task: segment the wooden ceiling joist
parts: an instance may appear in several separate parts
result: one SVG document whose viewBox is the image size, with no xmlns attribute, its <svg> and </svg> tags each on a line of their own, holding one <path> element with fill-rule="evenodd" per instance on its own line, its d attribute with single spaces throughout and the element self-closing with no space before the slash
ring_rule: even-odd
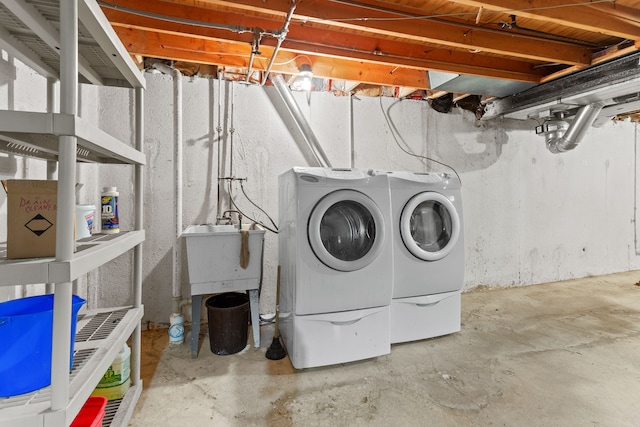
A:
<svg viewBox="0 0 640 427">
<path fill-rule="evenodd" d="M 555 8 L 552 2 L 541 0 L 451 0 L 452 2 L 473 7 L 482 7 L 488 10 L 534 19 L 541 20 L 546 22 L 587 31 L 604 33 L 625 39 L 634 40 L 640 38 L 640 21 L 633 21 L 608 12 L 615 10 L 614 2 L 598 3 L 585 7 L 584 2 L 574 5 L 567 1 L 556 2 Z"/>
<path fill-rule="evenodd" d="M 251 70 L 264 71 L 277 44 L 281 41 L 273 67 L 274 72 L 293 75 L 298 73 L 298 65 L 309 62 L 316 77 L 429 90 L 428 71 L 435 71 L 530 83 L 552 80 L 613 58 L 637 51 L 640 47 L 640 1 L 636 0 L 484 0 L 222 0 L 110 0 L 100 5 L 132 55 L 214 65 L 240 71 L 246 69 L 254 49 Z M 292 10 L 295 6 L 285 33 L 285 19 Z"/>
<path fill-rule="evenodd" d="M 562 63 L 570 65 L 588 64 L 591 51 L 585 48 L 555 41 L 536 39 L 520 34 L 502 32 L 477 26 L 472 27 L 455 23 L 448 23 L 440 20 L 413 18 L 394 6 L 398 12 L 383 11 L 355 6 L 344 2 L 332 2 L 330 7 L 326 7 L 325 2 L 297 2 L 293 19 L 310 26 L 321 25 L 325 28 L 336 28 L 357 31 L 378 37 L 389 37 L 436 45 L 447 45 L 454 48 L 486 52 L 499 55 L 506 55 L 524 59 Z M 274 13 L 277 17 L 287 10 L 292 3 L 286 0 L 276 0 L 265 2 L 258 0 L 219 1 L 213 0 L 178 0 L 186 4 L 211 4 L 222 5 L 234 10 L 241 10 L 248 7 L 263 14 Z"/>
<path fill-rule="evenodd" d="M 231 44 L 220 41 L 163 33 L 151 33 L 139 29 L 116 27 L 116 32 L 127 48 L 132 54 L 167 59 L 179 58 L 183 61 L 242 68 L 249 66 L 250 46 L 246 44 Z M 361 61 L 354 67 L 354 61 L 337 58 L 311 56 L 314 75 L 330 78 L 359 81 L 368 83 L 401 86 L 409 86 L 413 84 L 418 88 L 428 88 L 427 74 L 421 69 L 399 68 L 393 65 L 377 64 Z M 280 52 L 271 71 L 286 74 L 295 74 L 299 72 L 295 60 L 300 54 L 282 51 Z M 272 47 L 265 46 L 261 55 L 255 57 L 253 66 L 254 70 L 265 70 L 273 51 Z"/>
</svg>

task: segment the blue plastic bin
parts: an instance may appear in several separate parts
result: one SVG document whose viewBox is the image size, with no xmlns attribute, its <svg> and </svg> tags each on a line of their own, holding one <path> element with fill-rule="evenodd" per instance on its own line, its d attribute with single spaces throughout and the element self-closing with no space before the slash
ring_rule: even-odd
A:
<svg viewBox="0 0 640 427">
<path fill-rule="evenodd" d="M 51 366 L 53 319 L 53 295 L 49 294 L 40 296 L 28 297 L 0 303 L 0 337 L 2 341 L 0 348 L 0 397 L 8 397 L 34 391 L 47 386 L 51 384 Z M 72 301 L 71 340 L 70 353 L 70 370 L 73 362 L 73 351 L 78 311 L 86 301 L 79 297 L 74 295 Z"/>
</svg>

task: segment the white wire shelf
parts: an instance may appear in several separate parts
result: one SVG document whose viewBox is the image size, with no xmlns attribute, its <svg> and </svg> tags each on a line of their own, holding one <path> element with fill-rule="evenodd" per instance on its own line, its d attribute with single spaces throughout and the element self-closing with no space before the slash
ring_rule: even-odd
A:
<svg viewBox="0 0 640 427">
<path fill-rule="evenodd" d="M 60 78 L 60 0 L 3 0 L 0 4 L 0 47 L 45 77 Z M 85 83 L 133 88 L 139 87 L 144 88 L 145 84 L 142 74 L 124 47 L 95 0 L 78 0 L 79 29 L 78 58 L 79 83 Z"/>
<path fill-rule="evenodd" d="M 126 427 L 133 416 L 134 410 L 142 392 L 143 386 L 141 382 L 140 384 L 130 387 L 130 388 L 122 399 L 108 401 L 105 411 L 105 415 L 103 419 L 102 427 Z"/>
<path fill-rule="evenodd" d="M 134 148 L 123 143 L 81 117 L 65 114 L 2 110 L 0 114 L 0 150 L 9 153 L 49 160 L 58 160 L 59 137 L 63 135 L 76 136 L 78 145 L 77 154 L 78 161 L 102 163 L 137 164 L 145 165 L 145 155 Z"/>
<path fill-rule="evenodd" d="M 120 351 L 122 347 L 135 328 L 139 325 L 143 315 L 143 307 L 137 308 L 124 307 L 120 308 L 93 310 L 79 316 L 74 352 L 74 361 L 70 376 L 70 401 L 63 414 L 50 411 L 51 389 L 47 387 L 34 392 L 6 398 L 0 398 L 0 427 L 20 427 L 43 426 L 55 424 L 63 417 L 65 421 L 64 425 L 69 425 L 77 415 L 97 384 Z M 131 387 L 123 399 L 109 403 L 109 425 L 126 426 L 142 390 L 142 384 L 140 383 Z"/>
<path fill-rule="evenodd" d="M 137 231 L 121 232 L 117 234 L 97 234 L 78 241 L 75 255 L 70 261 L 58 262 L 53 257 L 10 260 L 6 258 L 6 242 L 0 243 L 0 286 L 9 286 L 21 284 L 55 283 L 70 282 L 128 251 L 145 240 L 145 230 Z"/>
</svg>

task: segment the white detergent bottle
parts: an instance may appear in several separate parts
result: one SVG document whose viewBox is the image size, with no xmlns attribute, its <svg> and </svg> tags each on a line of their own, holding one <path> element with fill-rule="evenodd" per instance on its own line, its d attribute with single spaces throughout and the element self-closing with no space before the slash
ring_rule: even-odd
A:
<svg viewBox="0 0 640 427">
<path fill-rule="evenodd" d="M 120 230 L 119 225 L 119 217 L 118 212 L 119 208 L 118 204 L 119 194 L 116 187 L 103 187 L 101 198 L 101 232 L 104 234 L 112 234 L 119 233 Z"/>
<path fill-rule="evenodd" d="M 130 386 L 130 359 L 131 351 L 126 342 L 118 355 L 107 370 L 91 395 L 94 396 L 101 396 L 105 397 L 109 400 L 122 399 Z"/>
</svg>

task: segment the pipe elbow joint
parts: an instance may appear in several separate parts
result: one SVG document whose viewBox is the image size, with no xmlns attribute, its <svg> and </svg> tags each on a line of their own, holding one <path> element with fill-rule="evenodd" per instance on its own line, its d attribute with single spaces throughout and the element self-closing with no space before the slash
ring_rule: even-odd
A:
<svg viewBox="0 0 640 427">
<path fill-rule="evenodd" d="M 552 153 L 556 154 L 560 154 L 574 149 L 577 145 L 576 143 L 572 143 L 563 137 L 552 138 L 546 141 L 546 146 L 548 150 Z"/>
<path fill-rule="evenodd" d="M 572 150 L 581 142 L 587 131 L 603 108 L 603 104 L 599 103 L 593 103 L 581 107 L 577 113 L 570 126 L 560 134 L 560 132 L 555 132 L 547 134 L 546 145 L 548 150 L 555 154 L 557 154 Z"/>
</svg>

